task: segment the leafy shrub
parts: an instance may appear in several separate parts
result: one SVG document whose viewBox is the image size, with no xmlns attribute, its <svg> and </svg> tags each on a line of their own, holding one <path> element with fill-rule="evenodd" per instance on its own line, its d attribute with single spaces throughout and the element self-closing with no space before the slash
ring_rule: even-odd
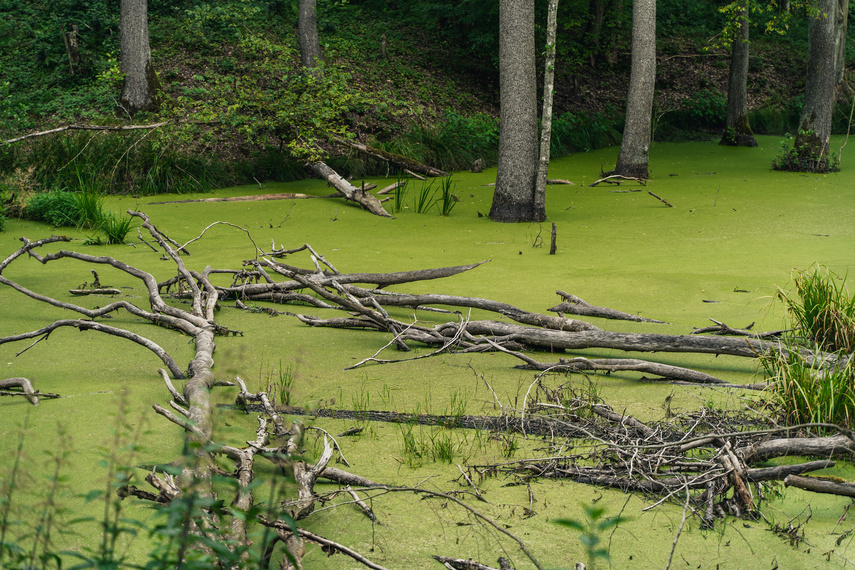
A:
<svg viewBox="0 0 855 570">
<path fill-rule="evenodd" d="M 77 212 L 77 201 L 73 193 L 59 190 L 55 190 L 36 194 L 28 201 L 24 214 L 28 218 L 35 221 L 44 221 L 56 227 L 71 226 L 76 226 L 78 217 Z"/>
<path fill-rule="evenodd" d="M 810 172 L 814 173 L 835 172 L 840 169 L 839 160 L 835 153 L 830 155 L 815 152 L 821 144 L 817 135 L 811 130 L 806 131 L 800 130 L 799 136 L 794 138 L 787 133 L 787 138 L 781 141 L 781 151 L 772 159 L 772 168 L 776 170 L 798 172 Z"/>
</svg>

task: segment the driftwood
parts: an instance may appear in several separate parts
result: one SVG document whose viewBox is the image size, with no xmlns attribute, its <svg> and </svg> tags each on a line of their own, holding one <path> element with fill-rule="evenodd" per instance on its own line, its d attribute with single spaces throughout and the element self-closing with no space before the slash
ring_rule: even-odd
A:
<svg viewBox="0 0 855 570">
<path fill-rule="evenodd" d="M 104 126 L 98 125 L 87 125 L 73 124 L 44 131 L 36 132 L 3 141 L 0 142 L 4 144 L 11 144 L 32 138 L 37 138 L 66 131 L 71 130 L 100 131 L 121 132 L 139 130 L 148 130 L 155 129 L 170 124 L 171 121 L 163 121 L 161 122 L 145 125 Z"/>
<path fill-rule="evenodd" d="M 406 180 L 402 180 L 385 187 L 382 189 L 376 192 L 376 195 L 381 195 L 386 194 L 393 191 L 406 185 Z"/>
<path fill-rule="evenodd" d="M 433 177 L 441 177 L 448 176 L 449 173 L 406 157 L 392 153 L 366 145 L 362 143 L 351 141 L 336 137 L 335 142 L 339 144 L 355 150 L 370 158 L 386 162 L 405 171 L 407 170 Z"/>
<path fill-rule="evenodd" d="M 500 565 L 498 569 L 480 563 L 471 559 L 462 559 L 444 556 L 434 555 L 433 557 L 436 561 L 453 570 L 507 570 L 513 568 L 504 556 L 499 558 Z"/>
<path fill-rule="evenodd" d="M 631 177 L 616 174 L 612 174 L 603 177 L 592 183 L 587 187 L 594 187 L 601 183 L 620 184 L 625 181 L 634 181 L 639 183 L 643 186 L 647 186 L 647 181 L 641 178 Z"/>
<path fill-rule="evenodd" d="M 665 324 L 664 321 L 647 318 L 611 309 L 595 306 L 574 295 L 559 290 L 555 292 L 565 301 L 547 310 L 553 312 L 564 313 L 568 313 L 577 315 L 638 322 L 647 322 Z"/>
<path fill-rule="evenodd" d="M 334 187 L 338 192 L 348 200 L 359 203 L 363 208 L 376 215 L 390 218 L 392 217 L 383 207 L 377 198 L 370 194 L 352 185 L 324 163 L 319 161 L 311 164 L 311 169 L 322 178 L 326 179 L 330 185 Z"/>
<path fill-rule="evenodd" d="M 648 191 L 648 194 L 655 198 L 669 207 L 674 207 L 673 205 L 663 198 L 657 195 L 650 191 Z"/>
<path fill-rule="evenodd" d="M 91 289 L 70 289 L 69 292 L 70 294 L 79 296 L 94 295 L 121 295 L 122 293 L 121 289 L 111 288 L 95 288 Z"/>
<path fill-rule="evenodd" d="M 835 480 L 831 478 L 815 477 L 804 477 L 796 475 L 788 475 L 784 480 L 784 486 L 791 486 L 818 493 L 831 494 L 850 497 L 855 497 L 855 483 L 847 481 Z"/>
<path fill-rule="evenodd" d="M 262 201 L 305 199 L 320 198 L 317 196 L 298 193 L 275 193 L 273 194 L 263 194 L 246 196 L 226 197 L 221 197 L 198 199 L 179 200 L 152 202 L 148 203 L 148 205 L 176 204 L 185 203 L 231 202 Z"/>
<path fill-rule="evenodd" d="M 4 380 L 0 380 L 0 396 L 22 396 L 35 406 L 39 405 L 39 397 L 58 398 L 58 394 L 42 394 L 34 389 L 29 379 L 21 377 L 9 378 Z M 10 390 L 16 388 L 20 390 Z"/>
</svg>

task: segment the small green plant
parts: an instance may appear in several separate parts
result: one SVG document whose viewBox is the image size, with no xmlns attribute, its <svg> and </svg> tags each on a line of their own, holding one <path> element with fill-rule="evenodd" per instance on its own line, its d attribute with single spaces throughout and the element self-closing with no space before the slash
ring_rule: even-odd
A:
<svg viewBox="0 0 855 570">
<path fill-rule="evenodd" d="M 836 153 L 824 154 L 816 150 L 824 146 L 818 136 L 811 130 L 799 130 L 799 136 L 794 138 L 789 133 L 785 135 L 785 139 L 780 142 L 781 150 L 772 160 L 772 166 L 774 170 L 819 173 L 840 171 L 839 159 Z"/>
<path fill-rule="evenodd" d="M 585 547 L 587 556 L 586 567 L 593 570 L 597 559 L 609 560 L 609 554 L 608 550 L 600 546 L 602 533 L 628 520 L 624 517 L 605 517 L 605 508 L 592 505 L 582 505 L 585 512 L 586 520 L 582 521 L 573 519 L 558 519 L 553 522 L 559 525 L 580 532 L 579 539 Z"/>
<path fill-rule="evenodd" d="M 450 175 L 442 179 L 440 184 L 441 194 L 438 203 L 441 216 L 449 216 L 451 212 L 456 205 L 459 199 L 456 195 L 452 193 L 453 185 L 452 176 Z"/>
<path fill-rule="evenodd" d="M 433 184 L 433 180 L 423 182 L 420 188 L 414 197 L 414 211 L 419 214 L 428 212 L 436 203 L 434 199 L 437 190 Z"/>
<path fill-rule="evenodd" d="M 134 226 L 133 219 L 129 216 L 116 217 L 112 212 L 107 212 L 102 215 L 97 227 L 105 236 L 107 244 L 116 245 L 124 244 L 127 235 Z"/>
<path fill-rule="evenodd" d="M 405 201 L 407 193 L 407 186 L 405 182 L 399 178 L 396 185 L 394 192 L 394 209 L 396 213 L 402 212 L 405 208 Z"/>
</svg>

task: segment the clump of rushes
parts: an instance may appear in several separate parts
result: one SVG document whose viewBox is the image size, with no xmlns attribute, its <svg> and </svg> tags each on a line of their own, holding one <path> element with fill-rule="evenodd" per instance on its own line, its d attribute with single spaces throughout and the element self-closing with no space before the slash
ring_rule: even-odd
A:
<svg viewBox="0 0 855 570">
<path fill-rule="evenodd" d="M 829 422 L 848 427 L 855 416 L 855 368 L 850 357 L 855 347 L 855 300 L 846 287 L 845 280 L 826 267 L 817 265 L 806 271 L 795 271 L 793 278 L 795 286 L 793 291 L 779 290 L 778 297 L 784 304 L 792 324 L 792 333 L 784 342 L 784 349 L 764 356 L 762 364 L 769 380 L 772 404 L 788 423 Z M 806 347 L 813 353 L 827 353 L 827 358 L 808 357 Z"/>
<path fill-rule="evenodd" d="M 793 278 L 795 289 L 792 293 L 779 290 L 778 297 L 784 304 L 791 318 L 795 330 L 807 341 L 817 345 L 823 350 L 831 352 L 845 351 L 852 352 L 855 347 L 855 296 L 850 295 L 845 283 L 845 277 L 840 277 L 824 266 L 816 265 L 811 270 L 795 272 Z"/>
</svg>

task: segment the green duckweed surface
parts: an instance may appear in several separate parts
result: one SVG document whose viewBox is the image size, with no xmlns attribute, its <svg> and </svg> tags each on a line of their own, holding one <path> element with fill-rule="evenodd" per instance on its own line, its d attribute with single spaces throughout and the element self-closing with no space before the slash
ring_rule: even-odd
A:
<svg viewBox="0 0 855 570">
<path fill-rule="evenodd" d="M 166 204 L 150 202 L 211 196 L 108 197 L 106 207 L 114 211 L 143 210 L 161 230 L 182 243 L 194 238 L 209 224 L 223 220 L 246 228 L 259 247 L 296 247 L 307 242 L 343 272 L 385 272 L 491 261 L 454 278 L 394 287 L 396 291 L 467 295 L 493 299 L 542 313 L 559 301 L 555 290 L 570 292 L 592 303 L 667 321 L 666 325 L 597 321 L 604 329 L 684 334 L 715 319 L 741 328 L 754 321 L 756 330 L 783 328 L 781 309 L 774 301 L 776 287 L 789 287 L 791 270 L 820 262 L 843 276 L 855 267 L 855 172 L 844 157 L 841 174 L 805 175 L 770 171 L 770 159 L 778 149 L 777 138 L 760 137 L 758 149 L 727 148 L 713 143 L 655 144 L 651 157 L 652 179 L 646 189 L 633 184 L 588 186 L 616 161 L 617 147 L 552 161 L 549 177 L 573 180 L 574 186 L 550 186 L 546 211 L 558 230 L 558 254 L 548 256 L 550 224 L 496 224 L 487 219 L 496 170 L 454 175 L 457 204 L 449 217 L 405 211 L 383 220 L 338 199 Z M 42 391 L 63 394 L 34 408 L 21 399 L 0 398 L 0 452 L 9 466 L 26 420 L 25 452 L 32 483 L 15 498 L 19 504 L 38 504 L 49 452 L 59 449 L 57 426 L 64 426 L 63 444 L 74 450 L 64 471 L 69 481 L 62 501 L 78 515 L 99 516 L 104 504 L 86 504 L 79 496 L 104 485 L 104 471 L 98 466 L 119 413 L 141 427 L 136 465 L 171 462 L 181 451 L 181 433 L 150 409 L 169 398 L 156 371 L 161 361 L 139 346 L 97 333 L 60 330 L 21 354 L 30 342 L 0 345 L 2 377 L 26 376 Z M 413 362 L 342 370 L 379 350 L 390 338 L 377 333 L 310 328 L 289 317 L 240 312 L 224 303 L 217 322 L 245 334 L 218 338 L 215 370 L 225 380 L 239 374 L 255 390 L 290 366 L 293 405 L 445 413 L 463 401 L 467 414 L 498 414 L 499 410 L 481 375 L 505 406 L 519 406 L 535 375 L 514 369 L 515 359 L 505 354 L 445 355 Z M 683 513 L 679 501 L 642 511 L 657 500 L 568 482 L 540 480 L 527 487 L 502 477 L 481 481 L 488 503 L 470 502 L 523 539 L 546 567 L 571 567 L 585 556 L 575 534 L 549 521 L 558 518 L 582 518 L 582 506 L 594 502 L 631 519 L 605 538 L 615 568 L 664 568 Z M 727 518 L 713 531 L 700 531 L 698 518 L 689 518 L 677 546 L 672 567 L 719 568 L 800 568 L 842 567 L 855 558 L 851 521 L 843 520 L 849 500 L 778 487 L 761 506 L 769 522 Z M 431 553 L 475 559 L 490 565 L 505 554 L 521 569 L 532 566 L 514 545 L 451 504 L 399 494 L 379 497 L 372 503 L 383 526 L 374 526 L 352 506 L 323 510 L 304 521 L 308 528 L 351 546 L 388 568 L 429 568 Z M 451 464 L 427 460 L 414 469 L 405 458 L 401 425 L 371 423 L 361 437 L 341 439 L 352 471 L 383 483 L 427 486 L 442 491 L 465 488 L 457 465 L 505 461 L 502 443 L 479 431 L 447 431 L 457 451 Z M 639 373 L 596 377 L 600 397 L 616 408 L 646 420 L 662 420 L 667 396 L 675 413 L 709 405 L 740 408 L 756 394 L 639 381 Z M 26 287 L 70 302 L 69 289 L 91 280 L 90 265 L 66 260 L 45 265 L 23 258 L 3 273 Z M 255 253 L 247 234 L 220 224 L 190 246 L 189 267 L 238 268 Z M 30 331 L 71 314 L 36 302 L 0 288 L 0 336 Z M 728 357 L 658 354 L 661 362 L 698 367 L 737 384 L 758 381 L 756 362 Z M 64 247 L 119 258 L 166 280 L 175 267 L 145 246 L 85 246 L 79 241 Z M 187 337 L 142 323 L 124 312 L 109 321 L 157 341 L 183 366 L 193 353 Z M 323 196 L 331 192 L 322 181 L 220 189 L 216 197 L 291 191 Z M 237 444 L 254 436 L 254 418 L 222 410 L 216 438 Z M 13 221 L 0 237 L 0 253 L 4 258 L 19 246 L 18 236 L 36 239 L 58 231 L 42 224 Z M 124 288 L 126 298 L 146 301 L 140 285 L 116 270 L 97 266 L 102 283 Z M 309 548 L 306 568 L 357 568 L 356 562 Z M 58 541 L 66 548 L 92 547 L 94 527 L 79 526 Z M 804 540 L 795 546 L 769 530 L 771 524 L 788 525 L 804 524 Z M 522 441 L 513 459 L 543 454 L 542 440 Z M 132 500 L 124 502 L 125 515 L 147 520 L 154 511 Z M 316 419 L 314 424 L 336 434 L 360 422 Z M 126 541 L 129 554 L 139 560 L 147 550 L 146 537 Z M 564 382 L 587 387 L 585 376 L 547 378 L 552 387 Z M 831 474 L 853 479 L 855 470 L 841 461 Z M 438 437 L 438 429 L 414 427 L 416 438 Z M 326 317 L 320 308 L 276 306 Z M 309 257 L 297 253 L 287 262 L 310 267 Z M 101 297 L 74 300 L 92 307 L 109 302 Z M 428 322 L 446 317 L 421 311 L 417 317 Z M 222 387 L 216 397 L 231 402 L 234 392 Z M 412 310 L 389 311 L 401 319 L 412 318 Z M 674 205 L 671 209 L 647 193 L 648 189 Z M 556 360 L 558 355 L 540 354 L 540 360 Z M 388 350 L 387 358 L 408 356 Z M 421 183 L 411 181 L 411 196 Z"/>
</svg>

